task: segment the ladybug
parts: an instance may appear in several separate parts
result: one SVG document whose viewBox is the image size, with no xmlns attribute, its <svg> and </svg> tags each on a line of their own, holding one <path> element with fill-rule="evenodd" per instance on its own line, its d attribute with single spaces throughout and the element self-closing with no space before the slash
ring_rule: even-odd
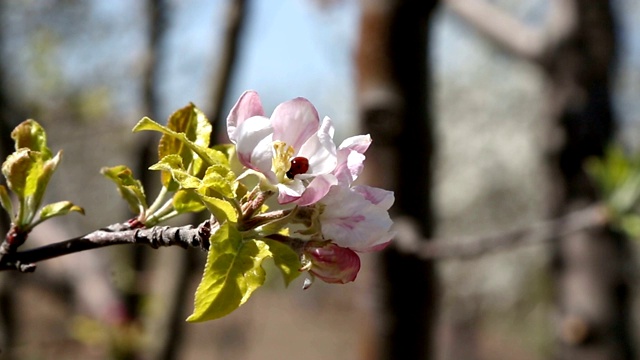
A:
<svg viewBox="0 0 640 360">
<path fill-rule="evenodd" d="M 293 179 L 295 175 L 299 174 L 303 174 L 307 172 L 309 168 L 309 162 L 307 158 L 303 157 L 296 157 L 291 160 L 291 164 L 290 168 L 286 173 L 287 178 L 292 179 Z"/>
</svg>

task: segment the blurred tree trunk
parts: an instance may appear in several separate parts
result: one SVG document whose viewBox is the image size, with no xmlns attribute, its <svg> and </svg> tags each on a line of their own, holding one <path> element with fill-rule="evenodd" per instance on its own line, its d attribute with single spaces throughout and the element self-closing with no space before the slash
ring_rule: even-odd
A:
<svg viewBox="0 0 640 360">
<path fill-rule="evenodd" d="M 12 351 L 15 345 L 15 341 L 17 337 L 16 301 L 15 297 L 16 290 L 19 285 L 12 274 L 3 274 L 0 278 L 0 353 L 3 359 L 13 359 Z M 21 119 L 19 112 L 16 109 L 8 95 L 9 87 L 6 70 L 6 58 L 0 61 L 0 164 L 3 163 L 5 158 L 13 151 L 13 141 L 10 136 L 11 132 Z M 4 237 L 8 231 L 10 226 L 10 218 L 4 211 L 0 209 L 0 236 Z M 0 24 L 0 48 L 4 48 L 6 39 L 6 35 L 4 29 L 5 24 Z M 0 15 L 3 15 L 6 10 L 6 4 L 0 4 Z M 6 184 L 3 177 L 0 183 L 6 186 Z"/>
<path fill-rule="evenodd" d="M 245 25 L 250 1 L 246 0 L 229 0 L 228 4 L 225 28 L 223 35 L 223 43 L 221 46 L 219 67 L 212 78 L 211 87 L 213 91 L 212 103 L 207 112 L 209 118 L 213 123 L 213 131 L 211 135 L 211 144 L 230 142 L 226 134 L 226 114 L 224 108 L 225 103 L 229 96 L 229 89 L 235 70 L 237 62 L 239 46 Z"/>
<path fill-rule="evenodd" d="M 543 30 L 529 28 L 487 2 L 479 0 L 447 0 L 448 4 L 461 16 L 501 47 L 519 57 L 537 63 L 545 76 L 548 100 L 547 107 L 547 149 L 549 176 L 548 204 L 550 216 L 557 216 L 575 208 L 597 200 L 593 186 L 583 169 L 584 160 L 592 156 L 601 156 L 605 148 L 613 139 L 615 124 L 610 91 L 611 75 L 616 58 L 616 27 L 610 1 L 568 0 L 553 0 L 550 4 L 547 25 Z M 632 359 L 634 355 L 629 327 L 630 307 L 628 276 L 624 273 L 629 261 L 628 239 L 608 229 L 596 229 L 575 234 L 558 241 L 554 249 L 553 273 L 556 286 L 557 326 L 558 341 L 557 356 L 562 359 Z"/>
<path fill-rule="evenodd" d="M 418 224 L 424 238 L 429 238 L 433 230 L 433 215 L 431 189 L 431 172 L 434 146 L 430 110 L 430 67 L 428 62 L 429 22 L 437 1 L 407 0 L 363 0 L 359 47 L 357 55 L 358 95 L 361 125 L 365 133 L 370 133 L 373 139 L 372 148 L 367 152 L 366 183 L 392 190 L 395 194 L 394 216 L 406 216 Z M 433 333 L 437 312 L 437 284 L 433 263 L 389 248 L 382 253 L 384 273 L 380 275 L 383 284 L 382 305 L 372 339 L 368 340 L 366 359 L 424 359 L 434 357 Z"/>
</svg>

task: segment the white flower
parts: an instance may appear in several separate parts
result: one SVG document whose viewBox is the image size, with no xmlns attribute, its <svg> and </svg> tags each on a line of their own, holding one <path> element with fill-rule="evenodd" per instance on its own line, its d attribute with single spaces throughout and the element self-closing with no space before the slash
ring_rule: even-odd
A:
<svg viewBox="0 0 640 360">
<path fill-rule="evenodd" d="M 394 202 L 393 192 L 368 186 L 356 186 L 349 188 L 342 186 L 333 186 L 325 197 L 321 200 L 322 208 L 319 218 L 322 234 L 325 239 L 331 240 L 339 246 L 348 248 L 358 252 L 368 252 L 380 250 L 387 246 L 394 235 L 391 231 L 392 221 L 389 215 L 388 210 Z"/>
</svg>

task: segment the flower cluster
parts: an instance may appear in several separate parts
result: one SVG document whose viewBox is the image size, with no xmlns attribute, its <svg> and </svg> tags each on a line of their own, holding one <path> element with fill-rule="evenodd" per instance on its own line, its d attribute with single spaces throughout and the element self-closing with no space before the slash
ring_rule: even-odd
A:
<svg viewBox="0 0 640 360">
<path fill-rule="evenodd" d="M 307 99 L 297 98 L 284 102 L 276 107 L 270 117 L 266 117 L 259 95 L 254 91 L 245 91 L 227 116 L 227 128 L 229 139 L 236 146 L 237 158 L 246 170 L 242 177 L 252 173 L 259 176 L 263 190 L 277 193 L 277 200 L 280 205 L 293 204 L 297 210 L 294 222 L 307 225 L 305 229 L 297 231 L 287 236 L 288 241 L 299 245 L 295 247 L 301 256 L 304 270 L 328 283 L 346 283 L 354 280 L 360 268 L 360 260 L 356 252 L 369 252 L 383 249 L 392 238 L 391 221 L 388 211 L 395 199 L 392 192 L 378 188 L 353 184 L 363 170 L 366 151 L 371 143 L 370 135 L 361 135 L 347 138 L 337 147 L 334 141 L 334 129 L 331 119 L 326 117 L 321 121 L 316 109 Z"/>
</svg>

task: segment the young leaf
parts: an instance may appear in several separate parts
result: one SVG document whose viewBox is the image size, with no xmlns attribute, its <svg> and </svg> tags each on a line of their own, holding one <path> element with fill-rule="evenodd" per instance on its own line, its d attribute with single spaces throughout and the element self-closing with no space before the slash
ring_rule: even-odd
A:
<svg viewBox="0 0 640 360">
<path fill-rule="evenodd" d="M 170 175 L 173 180 L 178 183 L 181 188 L 186 189 L 194 189 L 200 187 L 201 183 L 201 180 L 190 174 L 184 169 L 181 156 L 175 154 L 164 156 L 158 163 L 151 166 L 149 169 L 154 170 L 160 170 L 165 172 Z"/>
<path fill-rule="evenodd" d="M 225 221 L 220 227 L 210 238 L 210 247 L 202 279 L 196 290 L 194 304 L 194 312 L 186 320 L 190 322 L 198 322 L 216 319 L 227 315 L 246 302 L 253 292 L 265 282 L 265 272 L 262 266 L 263 260 L 271 255 L 267 245 L 263 242 L 258 240 L 243 240 L 238 230 Z"/>
<path fill-rule="evenodd" d="M 28 177 L 27 188 L 25 193 L 33 196 L 30 202 L 32 207 L 30 210 L 33 214 L 40 205 L 49 182 L 53 174 L 58 166 L 62 156 L 62 151 L 60 151 L 52 158 L 46 159 L 46 157 L 42 156 L 40 152 L 34 152 L 32 153 L 42 157 L 38 164 L 38 166 L 33 168 L 38 170 L 37 172 L 32 169 L 32 173 Z"/>
<path fill-rule="evenodd" d="M 204 114 L 191 103 L 189 105 L 176 111 L 170 116 L 166 127 L 176 133 L 184 133 L 187 139 L 191 140 L 196 145 L 205 148 L 209 146 L 210 137 L 212 126 Z M 160 159 L 167 155 L 178 154 L 184 159 L 184 163 L 187 165 L 191 162 L 192 154 L 185 144 L 174 137 L 164 133 L 158 145 L 158 153 Z"/>
<path fill-rule="evenodd" d="M 62 201 L 50 204 L 49 204 L 42 207 L 39 214 L 39 222 L 44 221 L 52 217 L 65 215 L 70 212 L 75 211 L 80 213 L 84 215 L 84 209 L 80 207 L 75 205 L 69 201 Z"/>
<path fill-rule="evenodd" d="M 12 222 L 15 222 L 13 209 L 11 200 L 10 198 L 6 187 L 2 185 L 0 185 L 0 203 L 5 211 L 8 213 Z"/>
<path fill-rule="evenodd" d="M 199 212 L 206 209 L 202 201 L 198 195 L 192 190 L 178 190 L 174 195 L 172 200 L 174 209 L 179 213 L 194 212 Z"/>
<path fill-rule="evenodd" d="M 27 178 L 36 162 L 34 160 L 31 156 L 31 151 L 26 148 L 22 148 L 9 155 L 4 162 L 2 166 L 2 172 L 7 181 L 7 185 L 12 192 L 22 201 L 26 196 L 25 191 L 27 182 Z"/>
<path fill-rule="evenodd" d="M 213 165 L 208 168 L 202 181 L 201 190 L 204 193 L 209 194 L 209 191 L 214 191 L 222 196 L 226 198 L 235 198 L 233 184 L 235 181 L 235 175 L 226 167 Z"/>
<path fill-rule="evenodd" d="M 182 142 L 205 162 L 207 166 L 217 163 L 218 161 L 210 155 L 211 152 L 220 153 L 217 151 L 201 146 L 190 140 L 187 137 L 184 133 L 177 133 L 170 129 L 155 122 L 149 118 L 145 117 L 133 127 L 133 132 L 143 131 L 148 130 L 153 131 L 157 131 L 174 138 Z"/>
<path fill-rule="evenodd" d="M 287 286 L 302 273 L 299 269 L 302 267 L 299 255 L 290 247 L 278 241 L 266 239 L 265 241 L 269 247 L 269 250 L 272 254 L 275 265 L 279 268 L 284 278 L 285 286 Z"/>
<path fill-rule="evenodd" d="M 113 181 L 117 186 L 118 190 L 123 198 L 126 200 L 130 207 L 131 211 L 135 214 L 143 213 L 147 208 L 146 198 L 143 187 L 140 181 L 134 178 L 133 177 L 132 172 L 127 166 L 119 165 L 120 166 L 108 167 L 104 167 L 100 170 L 102 174 Z"/>
<path fill-rule="evenodd" d="M 46 160 L 52 157 L 52 154 L 50 150 L 46 145 L 46 134 L 43 128 L 35 121 L 31 119 L 22 122 L 12 131 L 11 136 L 15 143 L 15 149 L 18 150 L 22 148 L 27 148 L 33 151 L 41 152 Z"/>
<path fill-rule="evenodd" d="M 204 204 L 207 208 L 219 222 L 229 221 L 227 222 L 237 223 L 238 219 L 238 214 L 235 207 L 228 201 L 215 197 L 205 195 L 198 191 L 198 195 Z"/>
</svg>

